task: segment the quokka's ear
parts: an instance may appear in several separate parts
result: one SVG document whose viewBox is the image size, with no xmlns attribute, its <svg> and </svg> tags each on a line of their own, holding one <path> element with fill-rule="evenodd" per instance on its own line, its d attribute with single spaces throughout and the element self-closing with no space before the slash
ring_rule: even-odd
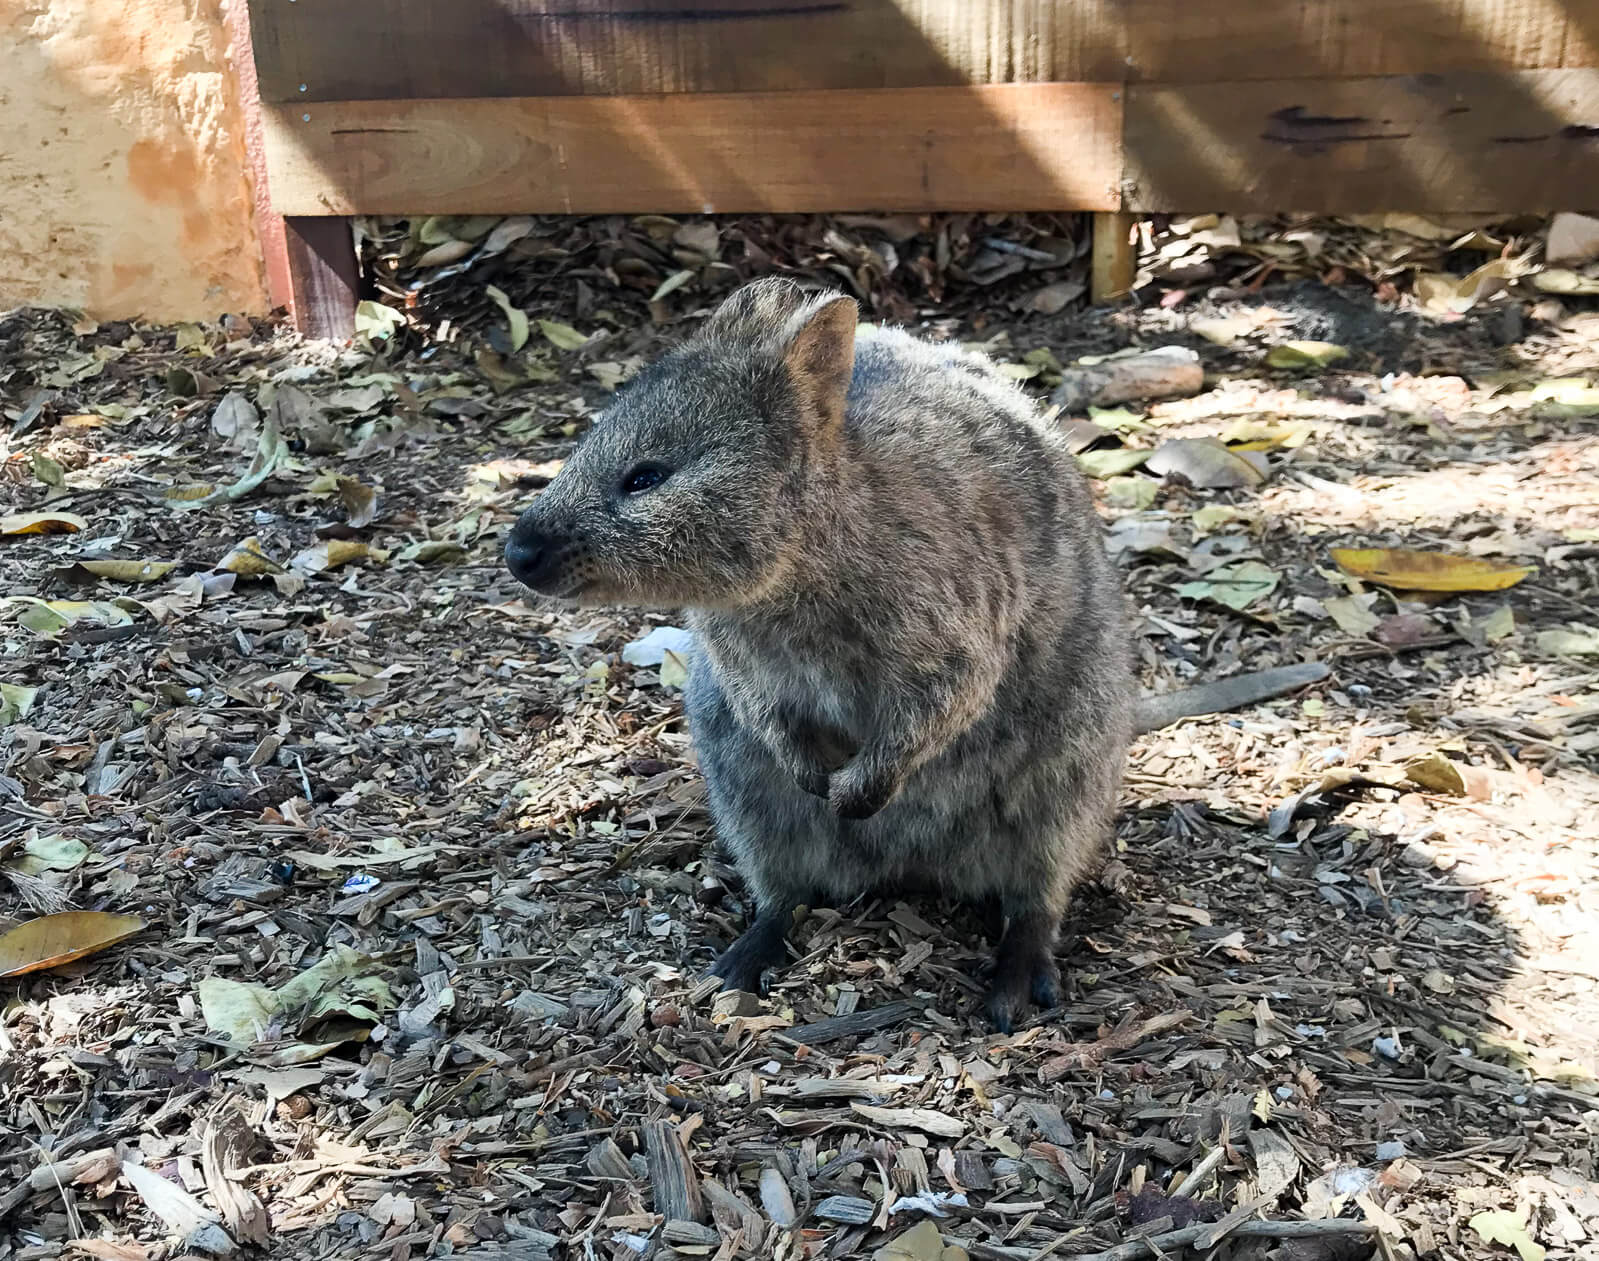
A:
<svg viewBox="0 0 1599 1261">
<path fill-rule="evenodd" d="M 698 338 L 704 341 L 753 345 L 768 344 L 781 333 L 793 316 L 813 299 L 814 295 L 793 280 L 775 276 L 760 279 L 740 287 L 727 298 L 700 328 Z"/>
<path fill-rule="evenodd" d="M 835 434 L 842 428 L 849 385 L 852 376 L 858 309 L 854 299 L 844 296 L 832 296 L 813 301 L 790 318 L 780 353 L 805 412 L 817 422 L 819 434 Z"/>
</svg>

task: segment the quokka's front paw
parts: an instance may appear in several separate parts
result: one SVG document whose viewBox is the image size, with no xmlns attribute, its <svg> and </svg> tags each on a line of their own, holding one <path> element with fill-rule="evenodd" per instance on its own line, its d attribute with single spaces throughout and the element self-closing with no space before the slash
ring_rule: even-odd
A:
<svg viewBox="0 0 1599 1261">
<path fill-rule="evenodd" d="M 861 770 L 856 764 L 852 764 L 842 772 L 831 777 L 828 799 L 832 810 L 841 818 L 855 820 L 868 818 L 882 810 L 898 791 L 899 784 L 891 774 Z"/>
</svg>

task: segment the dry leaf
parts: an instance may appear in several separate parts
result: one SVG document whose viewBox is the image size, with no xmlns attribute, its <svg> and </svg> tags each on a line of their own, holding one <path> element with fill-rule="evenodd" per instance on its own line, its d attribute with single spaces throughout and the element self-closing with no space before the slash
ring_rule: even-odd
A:
<svg viewBox="0 0 1599 1261">
<path fill-rule="evenodd" d="M 1479 267 L 1463 278 L 1444 273 L 1424 273 L 1415 277 L 1414 288 L 1417 298 L 1427 309 L 1442 313 L 1463 313 L 1487 298 L 1503 290 L 1516 273 L 1514 265 L 1508 259 L 1495 259 Z"/>
<path fill-rule="evenodd" d="M 380 564 L 387 560 L 388 552 L 357 540 L 330 539 L 298 552 L 291 560 L 290 568 L 303 574 L 314 574 L 341 567 L 354 561 L 367 560 Z"/>
<path fill-rule="evenodd" d="M 1532 566 L 1512 567 L 1478 558 L 1400 549 L 1332 549 L 1331 556 L 1340 569 L 1354 577 L 1398 590 L 1442 592 L 1479 592 L 1503 590 L 1516 585 L 1536 570 Z"/>
<path fill-rule="evenodd" d="M 447 540 L 430 540 L 412 544 L 400 550 L 396 555 L 396 560 L 427 564 L 445 563 L 462 559 L 468 554 L 468 549 L 460 543 Z"/>
<path fill-rule="evenodd" d="M 1162 444 L 1145 463 L 1146 470 L 1164 477 L 1178 477 L 1196 488 L 1247 488 L 1259 485 L 1264 479 L 1264 474 L 1254 463 L 1214 439 L 1198 438 L 1194 439 L 1172 439 Z"/>
<path fill-rule="evenodd" d="M 255 407 L 239 392 L 231 391 L 222 398 L 213 412 L 211 420 L 211 429 L 217 435 L 243 445 L 257 436 L 259 421 L 259 415 Z"/>
<path fill-rule="evenodd" d="M 347 524 L 354 528 L 362 528 L 371 524 L 376 515 L 377 497 L 375 489 L 364 484 L 357 479 L 340 477 L 337 484 L 340 498 L 345 510 Z"/>
<path fill-rule="evenodd" d="M 1562 212 L 1554 215 L 1549 228 L 1545 251 L 1545 259 L 1551 266 L 1569 263 L 1583 264 L 1599 258 L 1599 219 L 1571 212 Z"/>
<path fill-rule="evenodd" d="M 187 1191 L 154 1171 L 125 1159 L 122 1164 L 122 1173 L 149 1208 L 171 1232 L 183 1239 L 186 1246 L 216 1255 L 229 1255 L 238 1247 L 222 1228 L 218 1219 Z"/>
<path fill-rule="evenodd" d="M 257 536 L 249 536 L 242 540 L 219 561 L 216 568 L 241 576 L 254 577 L 284 573 L 284 567 L 266 555 Z"/>
<path fill-rule="evenodd" d="M 88 523 L 84 518 L 75 514 L 63 512 L 44 512 L 7 515 L 0 518 L 0 536 L 16 536 L 40 534 L 73 533 L 87 529 Z"/>
<path fill-rule="evenodd" d="M 1380 619 L 1371 611 L 1372 595 L 1363 597 L 1357 596 L 1335 597 L 1325 599 L 1321 602 L 1326 611 L 1346 634 L 1362 638 L 1377 628 Z"/>
<path fill-rule="evenodd" d="M 1599 655 L 1599 628 L 1574 626 L 1541 631 L 1536 638 L 1538 650 L 1551 655 L 1570 656 Z"/>
<path fill-rule="evenodd" d="M 177 562 L 104 559 L 91 559 L 76 561 L 74 568 L 93 576 L 118 581 L 139 584 L 154 582 L 164 577 L 175 567 Z"/>
<path fill-rule="evenodd" d="M 1532 285 L 1541 292 L 1575 296 L 1599 295 L 1599 276 L 1591 277 L 1580 272 L 1564 268 L 1553 267 L 1534 273 L 1531 278 Z"/>
<path fill-rule="evenodd" d="M 55 967 L 103 950 L 144 930 L 145 922 L 136 916 L 94 911 L 69 911 L 28 921 L 0 935 L 0 977 L 7 977 Z"/>
</svg>

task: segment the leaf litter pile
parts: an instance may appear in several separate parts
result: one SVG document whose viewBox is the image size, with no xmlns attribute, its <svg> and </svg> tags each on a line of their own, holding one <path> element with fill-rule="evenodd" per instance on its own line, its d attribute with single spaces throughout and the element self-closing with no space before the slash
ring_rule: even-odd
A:
<svg viewBox="0 0 1599 1261">
<path fill-rule="evenodd" d="M 1088 311 L 1028 294 L 1081 279 L 1080 224 L 963 217 L 886 229 L 824 221 L 435 221 L 368 226 L 367 255 L 380 286 L 350 347 L 301 342 L 275 325 L 104 326 L 38 310 L 0 316 L 4 575 L 0 628 L 0 1258 L 266 1255 L 295 1258 L 1132 1258 L 1198 1251 L 1299 1260 L 1593 1256 L 1599 1219 L 1599 319 L 1589 293 L 1599 235 L 1407 223 L 1145 223 L 1135 300 Z M 809 910 L 769 996 L 717 995 L 699 978 L 744 921 L 746 897 L 716 856 L 679 704 L 686 644 L 670 613 L 572 611 L 526 602 L 498 560 L 503 534 L 613 388 L 741 277 L 782 265 L 856 288 L 870 318 L 901 318 L 984 347 L 1040 397 L 1091 472 L 1136 611 L 1143 687 L 1162 691 L 1283 663 L 1325 661 L 1330 680 L 1294 698 L 1167 728 L 1132 749 L 1110 865 L 1078 899 L 1062 940 L 1063 1006 L 1000 1038 L 980 1021 L 987 927 L 969 911 L 924 898 Z"/>
</svg>

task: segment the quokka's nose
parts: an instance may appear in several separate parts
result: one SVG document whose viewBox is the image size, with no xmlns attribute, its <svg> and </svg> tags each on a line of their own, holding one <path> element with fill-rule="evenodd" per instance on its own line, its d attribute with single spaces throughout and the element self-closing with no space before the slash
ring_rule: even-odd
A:
<svg viewBox="0 0 1599 1261">
<path fill-rule="evenodd" d="M 536 531 L 523 529 L 519 526 L 514 528 L 506 543 L 505 558 L 508 569 L 521 582 L 530 587 L 534 586 L 550 554 L 549 541 Z"/>
</svg>

